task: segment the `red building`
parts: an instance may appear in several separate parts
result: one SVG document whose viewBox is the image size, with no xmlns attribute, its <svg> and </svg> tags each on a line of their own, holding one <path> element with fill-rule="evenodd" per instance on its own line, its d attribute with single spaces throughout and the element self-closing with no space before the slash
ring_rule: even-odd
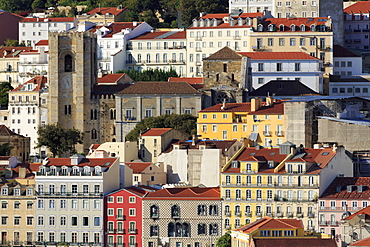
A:
<svg viewBox="0 0 370 247">
<path fill-rule="evenodd" d="M 130 187 L 121 189 L 111 193 L 106 196 L 105 201 L 105 247 L 142 247 L 142 199 L 148 193 L 156 190 L 146 186 L 141 186 L 139 187 Z"/>
</svg>

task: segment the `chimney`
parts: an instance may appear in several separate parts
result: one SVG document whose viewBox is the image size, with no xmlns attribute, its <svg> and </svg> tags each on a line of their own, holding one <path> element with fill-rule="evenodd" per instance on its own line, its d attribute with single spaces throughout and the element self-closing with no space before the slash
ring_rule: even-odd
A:
<svg viewBox="0 0 370 247">
<path fill-rule="evenodd" d="M 138 23 L 136 22 L 138 21 L 133 21 L 133 26 L 136 27 Z"/>
<path fill-rule="evenodd" d="M 253 18 L 252 21 L 252 26 L 254 30 L 257 30 L 258 26 L 258 18 Z"/>
<path fill-rule="evenodd" d="M 267 96 L 266 99 L 266 106 L 270 106 L 273 105 L 273 98 L 271 96 Z"/>
<path fill-rule="evenodd" d="M 19 167 L 19 175 L 18 173 L 19 178 L 23 179 L 26 178 L 26 174 L 27 172 L 26 167 Z"/>
<path fill-rule="evenodd" d="M 254 98 L 252 98 L 251 101 L 251 110 L 252 112 L 257 110 L 261 107 L 262 103 L 262 100 L 258 97 Z"/>
<path fill-rule="evenodd" d="M 78 165 L 84 157 L 84 156 L 80 154 L 76 154 L 70 157 L 71 161 L 71 165 Z"/>
<path fill-rule="evenodd" d="M 221 107 L 221 110 L 226 110 L 226 99 L 224 99 Z"/>
<path fill-rule="evenodd" d="M 195 134 L 193 135 L 192 136 L 192 146 L 195 146 L 198 141 L 197 135 Z"/>
</svg>

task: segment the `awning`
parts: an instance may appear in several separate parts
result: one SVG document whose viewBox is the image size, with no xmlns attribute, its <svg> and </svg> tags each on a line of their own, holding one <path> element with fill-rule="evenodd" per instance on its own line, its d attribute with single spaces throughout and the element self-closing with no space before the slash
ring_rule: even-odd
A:
<svg viewBox="0 0 370 247">
<path fill-rule="evenodd" d="M 252 141 L 256 141 L 258 137 L 258 133 L 251 133 L 249 139 Z"/>
</svg>

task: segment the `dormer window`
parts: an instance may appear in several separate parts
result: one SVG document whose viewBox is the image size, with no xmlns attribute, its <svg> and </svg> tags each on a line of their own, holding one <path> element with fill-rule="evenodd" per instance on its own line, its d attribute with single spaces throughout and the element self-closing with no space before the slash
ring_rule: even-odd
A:
<svg viewBox="0 0 370 247">
<path fill-rule="evenodd" d="M 102 167 L 99 166 L 95 167 L 95 175 L 101 175 L 101 168 Z"/>
<path fill-rule="evenodd" d="M 1 190 L 1 195 L 8 195 L 8 189 L 6 186 L 4 189 L 4 186 Z"/>
<path fill-rule="evenodd" d="M 215 19 L 212 19 L 212 24 L 215 28 L 217 25 L 217 19 L 213 18 Z"/>
<path fill-rule="evenodd" d="M 200 27 L 204 27 L 204 19 L 201 19 L 200 22 Z"/>
<path fill-rule="evenodd" d="M 301 25 L 300 27 L 300 31 L 304 32 L 305 30 L 305 25 Z"/>
<path fill-rule="evenodd" d="M 232 160 L 231 167 L 234 168 L 239 168 L 239 161 L 235 160 L 233 162 Z"/>
<path fill-rule="evenodd" d="M 68 174 L 68 167 L 62 167 L 61 174 L 63 176 L 67 176 Z"/>
<path fill-rule="evenodd" d="M 210 27 L 210 21 L 207 17 L 206 22 L 206 26 L 209 27 Z"/>
<path fill-rule="evenodd" d="M 56 174 L 56 167 L 51 167 L 50 170 L 50 174 L 51 176 L 55 176 Z"/>
<path fill-rule="evenodd" d="M 238 26 L 242 26 L 243 24 L 243 19 L 242 18 L 238 18 Z"/>
<path fill-rule="evenodd" d="M 19 188 L 15 188 L 14 191 L 14 196 L 20 196 L 21 193 L 21 189 Z"/>
<path fill-rule="evenodd" d="M 291 25 L 290 29 L 292 32 L 296 31 L 296 27 L 293 23 L 293 25 Z"/>
<path fill-rule="evenodd" d="M 45 167 L 40 167 L 39 174 L 40 175 L 45 175 L 46 171 Z"/>
<path fill-rule="evenodd" d="M 250 163 L 248 163 L 247 162 L 246 167 L 247 172 L 251 172 L 252 168 L 251 170 L 252 167 Z"/>
<path fill-rule="evenodd" d="M 84 166 L 84 175 L 90 175 L 90 167 L 86 166 L 85 168 Z"/>
<path fill-rule="evenodd" d="M 259 32 L 262 32 L 263 30 L 263 25 L 261 24 L 259 24 L 257 28 L 258 33 Z"/>
<path fill-rule="evenodd" d="M 272 32 L 273 30 L 274 32 L 274 26 L 271 24 L 269 24 L 268 27 L 268 31 Z"/>
<path fill-rule="evenodd" d="M 279 28 L 280 31 L 284 31 L 284 25 L 280 25 Z"/>
<path fill-rule="evenodd" d="M 27 196 L 31 196 L 35 193 L 33 193 L 33 188 L 27 188 L 26 193 Z"/>
<path fill-rule="evenodd" d="M 79 168 L 77 167 L 73 167 L 73 171 L 72 169 L 73 173 L 74 177 L 75 176 L 79 175 Z"/>
<path fill-rule="evenodd" d="M 310 29 L 312 33 L 314 30 L 315 32 L 315 25 L 313 25 L 315 24 L 311 25 Z"/>
</svg>

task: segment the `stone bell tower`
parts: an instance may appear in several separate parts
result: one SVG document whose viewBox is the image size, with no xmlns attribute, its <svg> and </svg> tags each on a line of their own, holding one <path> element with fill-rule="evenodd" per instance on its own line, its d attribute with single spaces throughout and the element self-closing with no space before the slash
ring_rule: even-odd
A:
<svg viewBox="0 0 370 247">
<path fill-rule="evenodd" d="M 49 85 L 48 112 L 49 112 L 48 123 L 55 123 L 59 122 L 64 128 L 74 128 L 79 130 L 84 133 L 84 144 L 76 146 L 78 152 L 86 152 L 90 144 L 90 134 L 91 128 L 89 124 L 89 119 L 91 108 L 91 102 L 90 98 L 93 86 L 97 81 L 97 40 L 95 34 L 88 32 L 49 32 L 49 73 L 48 77 Z"/>
</svg>

